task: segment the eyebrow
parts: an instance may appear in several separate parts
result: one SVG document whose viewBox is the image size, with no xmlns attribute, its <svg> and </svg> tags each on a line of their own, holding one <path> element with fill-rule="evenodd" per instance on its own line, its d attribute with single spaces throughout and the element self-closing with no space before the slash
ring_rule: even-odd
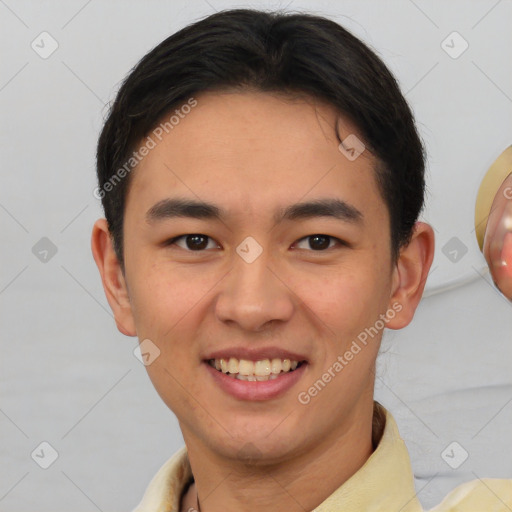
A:
<svg viewBox="0 0 512 512">
<path fill-rule="evenodd" d="M 320 217 L 330 217 L 353 224 L 362 224 L 364 217 L 362 212 L 354 206 L 341 199 L 333 198 L 322 198 L 311 201 L 296 203 L 280 209 L 274 215 L 274 220 L 276 224 L 286 220 L 290 221 Z M 222 221 L 226 216 L 226 212 L 217 205 L 203 201 L 181 198 L 167 198 L 158 202 L 149 209 L 146 214 L 146 222 L 151 223 L 178 217 L 215 220 Z"/>
</svg>

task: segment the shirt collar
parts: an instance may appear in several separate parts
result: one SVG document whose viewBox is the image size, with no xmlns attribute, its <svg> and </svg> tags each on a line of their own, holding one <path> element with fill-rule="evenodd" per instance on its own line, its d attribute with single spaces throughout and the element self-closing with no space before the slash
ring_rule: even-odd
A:
<svg viewBox="0 0 512 512">
<path fill-rule="evenodd" d="M 381 437 L 375 450 L 360 469 L 325 500 L 315 508 L 314 512 L 335 512 L 341 510 L 345 512 L 359 512 L 363 510 L 370 512 L 421 512 L 422 508 L 416 496 L 412 471 L 408 452 L 404 442 L 401 438 L 395 421 L 391 414 L 377 402 L 374 402 L 374 422 L 379 415 L 385 417 L 385 425 Z M 140 504 L 133 512 L 179 512 L 180 508 L 181 495 L 193 478 L 185 445 L 163 465 L 151 481 Z"/>
</svg>

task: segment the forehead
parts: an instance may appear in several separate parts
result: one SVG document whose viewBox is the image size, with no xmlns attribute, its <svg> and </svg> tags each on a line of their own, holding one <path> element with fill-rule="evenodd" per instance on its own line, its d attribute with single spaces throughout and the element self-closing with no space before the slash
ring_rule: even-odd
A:
<svg viewBox="0 0 512 512">
<path fill-rule="evenodd" d="M 252 92 L 210 92 L 195 96 L 196 105 L 191 109 L 174 108 L 182 115 L 173 118 L 174 124 L 159 132 L 159 138 L 150 133 L 156 144 L 140 162 L 132 175 L 127 204 L 131 201 L 130 197 L 137 196 L 137 204 L 149 204 L 176 194 L 196 199 L 213 199 L 229 208 L 273 216 L 276 206 L 327 195 L 357 203 L 361 210 L 382 209 L 384 205 L 376 186 L 374 171 L 375 159 L 367 149 L 355 160 L 348 159 L 339 149 L 335 129 L 337 125 L 341 140 L 359 135 L 356 127 L 338 114 L 331 106 L 308 97 L 286 97 L 282 95 Z M 169 120 L 169 114 L 162 121 Z"/>
</svg>

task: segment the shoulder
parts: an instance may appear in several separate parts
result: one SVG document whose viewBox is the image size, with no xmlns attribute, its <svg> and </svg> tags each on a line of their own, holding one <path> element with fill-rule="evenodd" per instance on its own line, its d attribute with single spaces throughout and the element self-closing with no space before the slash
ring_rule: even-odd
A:
<svg viewBox="0 0 512 512">
<path fill-rule="evenodd" d="M 483 478 L 467 482 L 457 487 L 446 496 L 441 503 L 428 512 L 510 512 L 512 509 L 512 480 L 504 479 Z"/>
<path fill-rule="evenodd" d="M 192 475 L 186 447 L 185 446 L 180 449 L 163 464 L 150 482 L 146 490 L 140 503 L 132 512 L 147 512 L 179 510 L 182 492 L 189 483 Z"/>
</svg>

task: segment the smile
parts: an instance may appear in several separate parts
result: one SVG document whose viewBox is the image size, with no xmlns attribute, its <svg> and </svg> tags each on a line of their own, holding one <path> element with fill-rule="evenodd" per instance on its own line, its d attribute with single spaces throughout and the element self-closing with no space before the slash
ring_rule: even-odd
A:
<svg viewBox="0 0 512 512">
<path fill-rule="evenodd" d="M 288 359 L 281 359 L 277 358 L 254 361 L 232 357 L 230 358 L 210 359 L 207 363 L 218 371 L 223 373 L 230 377 L 246 381 L 265 381 L 277 379 L 282 374 L 288 373 L 292 372 L 302 365 L 303 361 L 296 361 Z"/>
</svg>

